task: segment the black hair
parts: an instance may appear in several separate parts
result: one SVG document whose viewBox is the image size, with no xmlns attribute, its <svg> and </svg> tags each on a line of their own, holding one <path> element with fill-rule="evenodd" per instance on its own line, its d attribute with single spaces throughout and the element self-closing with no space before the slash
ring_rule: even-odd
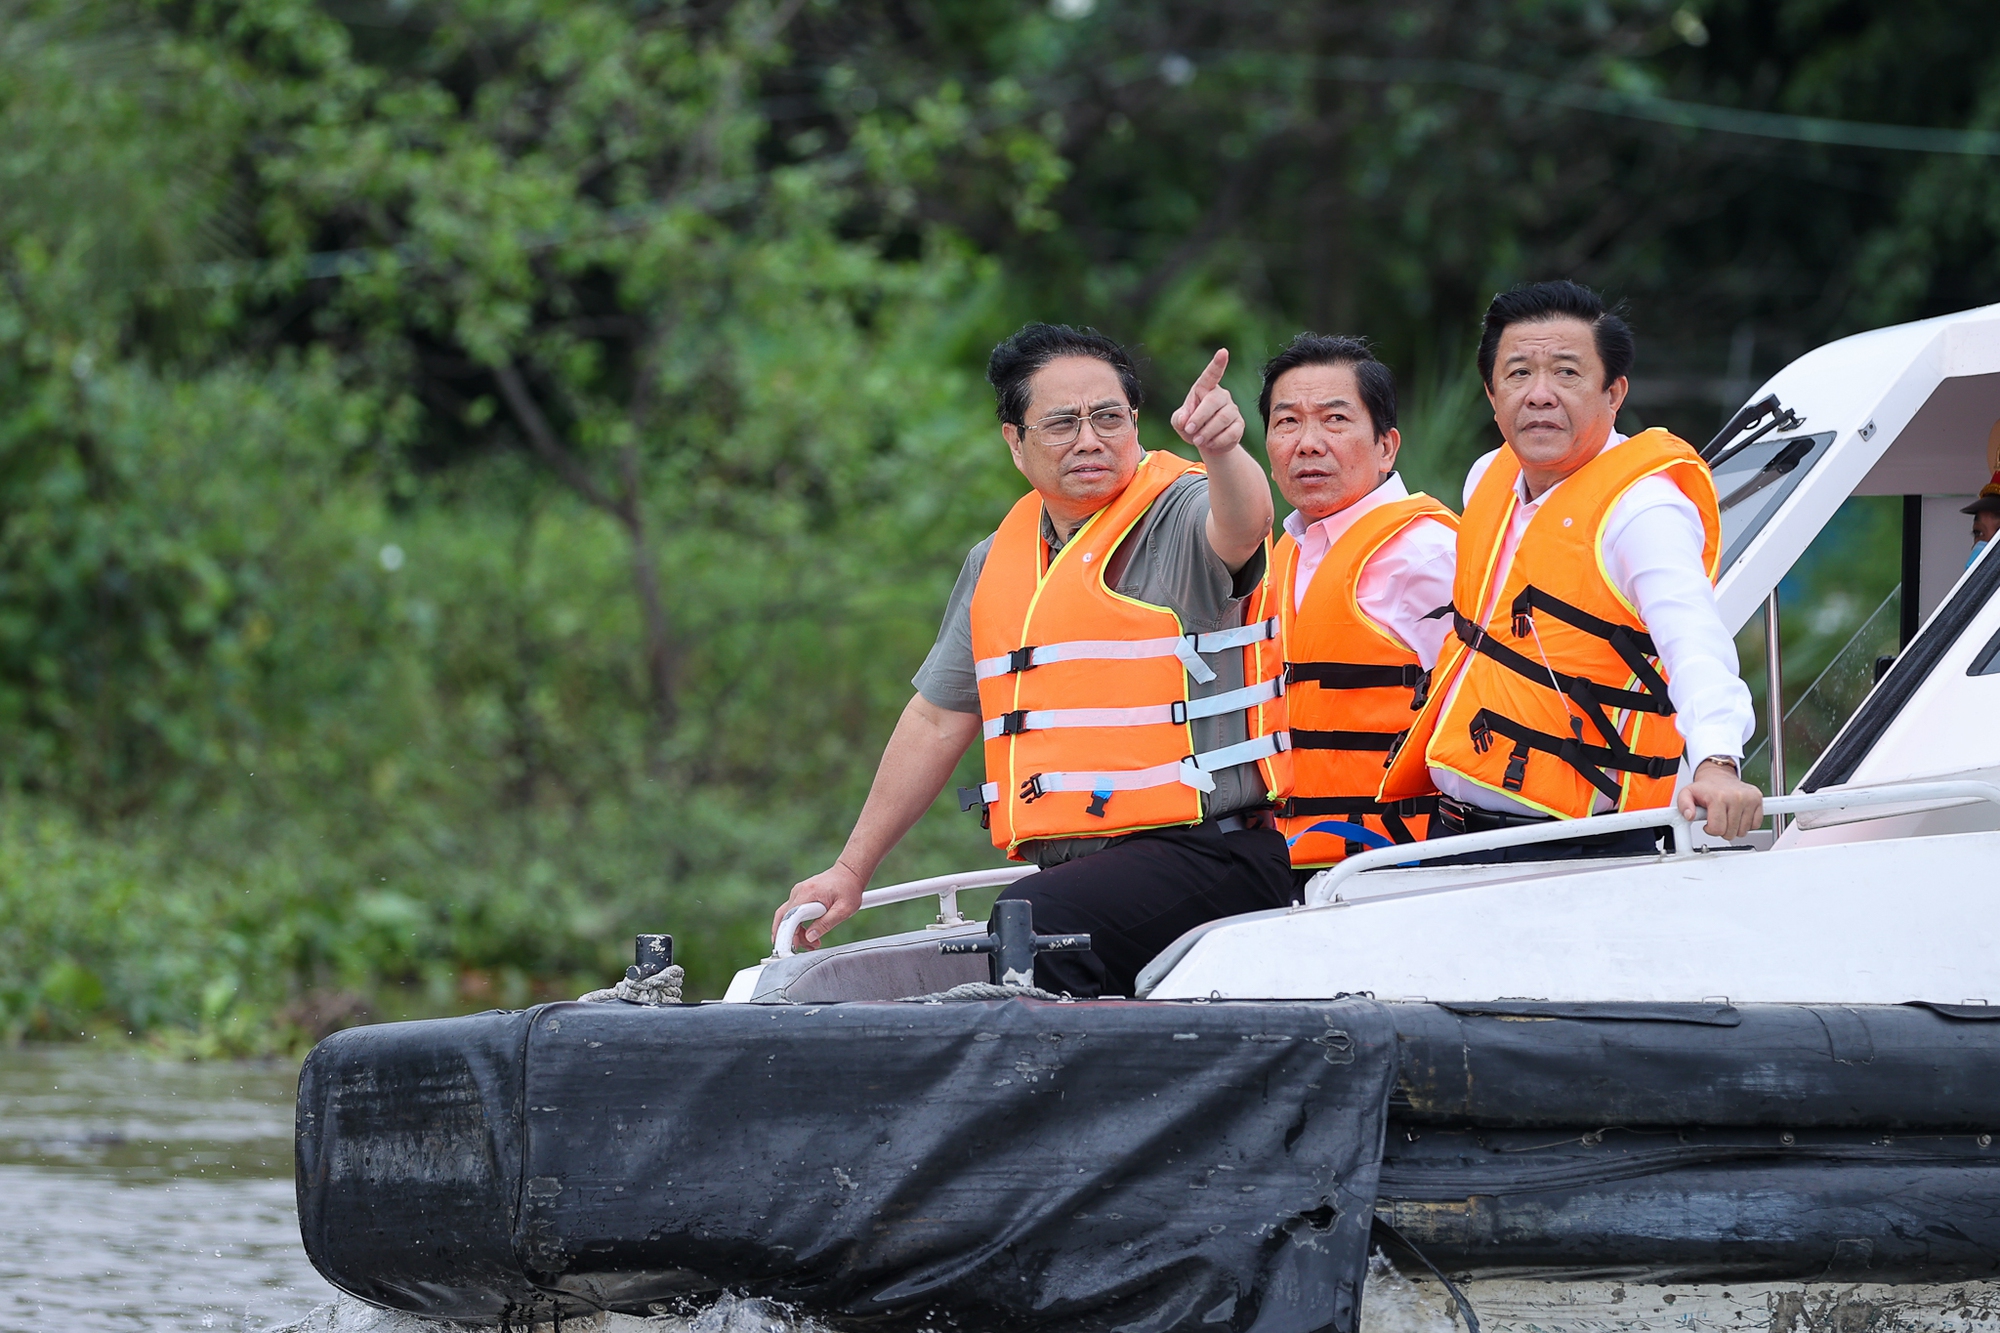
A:
<svg viewBox="0 0 2000 1333">
<path fill-rule="evenodd" d="M 1397 399 L 1393 375 L 1388 367 L 1375 357 L 1370 343 L 1364 338 L 1303 332 L 1295 336 L 1289 345 L 1266 363 L 1262 370 L 1262 387 L 1258 403 L 1260 416 L 1268 426 L 1274 384 L 1284 372 L 1303 366 L 1324 365 L 1352 365 L 1362 402 L 1368 414 L 1374 438 L 1379 439 L 1397 426 Z"/>
<path fill-rule="evenodd" d="M 1509 325 L 1572 317 L 1592 326 L 1597 353 L 1604 366 L 1604 387 L 1630 373 L 1636 355 L 1632 329 L 1621 316 L 1621 308 L 1608 307 L 1598 292 L 1572 281 L 1560 280 L 1519 285 L 1494 297 L 1487 310 L 1478 351 L 1478 365 L 1484 384 L 1491 389 L 1500 336 Z"/>
<path fill-rule="evenodd" d="M 1089 356 L 1104 362 L 1116 372 L 1129 404 L 1136 411 L 1144 395 L 1132 358 L 1122 345 L 1093 329 L 1036 322 L 1026 325 L 992 349 L 986 375 L 996 392 L 996 412 L 1002 422 L 1023 426 L 1030 399 L 1030 382 L 1034 374 L 1055 359 L 1066 356 Z"/>
</svg>

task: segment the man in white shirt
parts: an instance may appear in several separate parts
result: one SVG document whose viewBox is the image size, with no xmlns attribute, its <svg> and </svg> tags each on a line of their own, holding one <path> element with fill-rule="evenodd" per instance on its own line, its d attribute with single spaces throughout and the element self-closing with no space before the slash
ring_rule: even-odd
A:
<svg viewBox="0 0 2000 1333">
<path fill-rule="evenodd" d="M 1692 449 L 1662 430 L 1627 438 L 1614 431 L 1634 353 L 1630 330 L 1594 293 L 1574 283 L 1538 283 L 1496 296 L 1486 316 L 1479 364 L 1505 445 L 1476 463 L 1467 481 L 1452 618 L 1457 637 L 1434 683 L 1433 697 L 1383 787 L 1384 800 L 1423 784 L 1443 792 L 1435 835 L 1676 802 L 1686 817 L 1705 809 L 1709 834 L 1737 839 L 1762 821 L 1762 795 L 1737 775 L 1744 743 L 1755 728 L 1750 699 L 1712 594 L 1720 532 L 1712 479 Z M 1612 835 L 1553 849 L 1566 855 L 1622 855 L 1651 850 L 1652 835 Z M 1552 849 L 1545 844 L 1486 859 L 1545 859 Z M 1691 762 L 1692 779 L 1675 795 L 1673 778 L 1683 752 Z"/>
<path fill-rule="evenodd" d="M 1386 758 L 1414 720 L 1414 701 L 1452 626 L 1432 613 L 1451 598 L 1456 556 L 1455 515 L 1428 495 L 1410 495 L 1394 468 L 1401 444 L 1393 376 L 1362 339 L 1301 334 L 1264 367 L 1260 407 L 1276 484 L 1293 508 L 1274 551 L 1266 602 L 1252 616 L 1278 615 L 1288 693 L 1281 701 L 1291 748 L 1269 761 L 1279 826 L 1287 838 L 1294 867 L 1303 877 L 1359 849 L 1424 838 L 1436 800 L 1422 797 L 1385 806 L 1375 800 Z"/>
</svg>

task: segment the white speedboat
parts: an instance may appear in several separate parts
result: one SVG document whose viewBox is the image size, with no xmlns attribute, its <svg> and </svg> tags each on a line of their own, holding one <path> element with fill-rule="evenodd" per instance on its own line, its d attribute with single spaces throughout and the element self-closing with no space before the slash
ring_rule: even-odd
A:
<svg viewBox="0 0 2000 1333">
<path fill-rule="evenodd" d="M 1962 505 L 2000 462 L 2000 306 L 1848 337 L 1782 370 L 1707 450 L 1724 506 L 1720 606 L 1732 627 L 1775 618 L 1775 588 L 1850 495 L 1904 496 L 1903 582 L 1792 712 L 1818 729 L 1802 778 L 1786 782 L 1785 727 L 1772 728 L 1773 829 L 1724 846 L 1664 810 L 1370 851 L 1317 878 L 1302 907 L 1219 920 L 1189 933 L 1145 969 L 1138 999 L 1058 1003 L 1021 996 L 909 1003 L 989 976 L 985 958 L 938 947 L 988 933 L 957 913 L 956 894 L 1030 873 L 1010 867 L 870 892 L 864 906 L 936 896 L 936 926 L 798 955 L 788 943 L 813 908 L 787 918 L 776 955 L 738 973 L 724 1002 L 664 1009 L 581 1004 L 342 1032 L 314 1051 L 301 1080 L 298 1190 L 308 1253 L 336 1286 L 387 1307 L 487 1323 L 592 1309 L 642 1311 L 726 1289 L 790 1302 L 831 1323 L 899 1328 L 1316 1331 L 1357 1327 L 1372 1248 L 1418 1279 L 1377 1276 L 1451 1320 L 1511 1328 L 2000 1328 L 2000 976 L 2000 669 L 2000 559 L 1966 564 Z M 1427 866 L 1453 853 L 1641 826 L 1671 832 L 1665 853 L 1622 860 Z M 1769 703 L 1784 716 L 1772 631 Z"/>
</svg>

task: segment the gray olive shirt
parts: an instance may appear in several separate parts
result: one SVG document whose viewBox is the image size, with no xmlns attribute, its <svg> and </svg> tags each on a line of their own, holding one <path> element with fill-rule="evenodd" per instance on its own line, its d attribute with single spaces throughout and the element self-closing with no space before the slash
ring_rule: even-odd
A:
<svg viewBox="0 0 2000 1333">
<path fill-rule="evenodd" d="M 1186 474 L 1168 485 L 1115 553 L 1109 567 L 1109 585 L 1123 595 L 1175 611 L 1187 633 L 1205 633 L 1241 625 L 1244 602 L 1264 575 L 1265 556 L 1261 550 L 1234 576 L 1207 541 L 1206 522 L 1210 509 L 1206 476 Z M 971 601 L 993 539 L 991 535 L 969 551 L 951 593 L 937 639 L 912 682 L 926 701 L 951 712 L 980 713 L 971 634 Z M 1213 819 L 1266 803 L 1266 786 L 1253 763 L 1215 771 L 1216 789 L 1204 797 L 1204 814 Z M 1247 715 L 1235 712 L 1190 722 L 1195 751 L 1203 754 L 1247 739 Z M 1245 684 L 1242 648 L 1203 655 L 1217 677 L 1207 684 L 1190 682 L 1190 697 L 1198 699 L 1240 688 Z M 1022 851 L 1045 867 L 1102 849 L 1109 839 L 1081 838 L 1025 844 Z M 1052 553 L 1062 547 L 1044 511 L 1041 532 Z"/>
</svg>

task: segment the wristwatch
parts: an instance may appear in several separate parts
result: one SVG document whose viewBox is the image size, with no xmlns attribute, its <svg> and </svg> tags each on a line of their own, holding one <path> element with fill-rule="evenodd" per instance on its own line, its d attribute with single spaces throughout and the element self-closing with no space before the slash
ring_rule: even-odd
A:
<svg viewBox="0 0 2000 1333">
<path fill-rule="evenodd" d="M 1733 775 L 1740 778 L 1741 774 L 1740 764 L 1734 757 L 1715 755 L 1706 758 L 1694 766 L 1691 773 L 1699 770 L 1702 765 L 1709 763 L 1714 763 L 1727 766 Z"/>
</svg>

